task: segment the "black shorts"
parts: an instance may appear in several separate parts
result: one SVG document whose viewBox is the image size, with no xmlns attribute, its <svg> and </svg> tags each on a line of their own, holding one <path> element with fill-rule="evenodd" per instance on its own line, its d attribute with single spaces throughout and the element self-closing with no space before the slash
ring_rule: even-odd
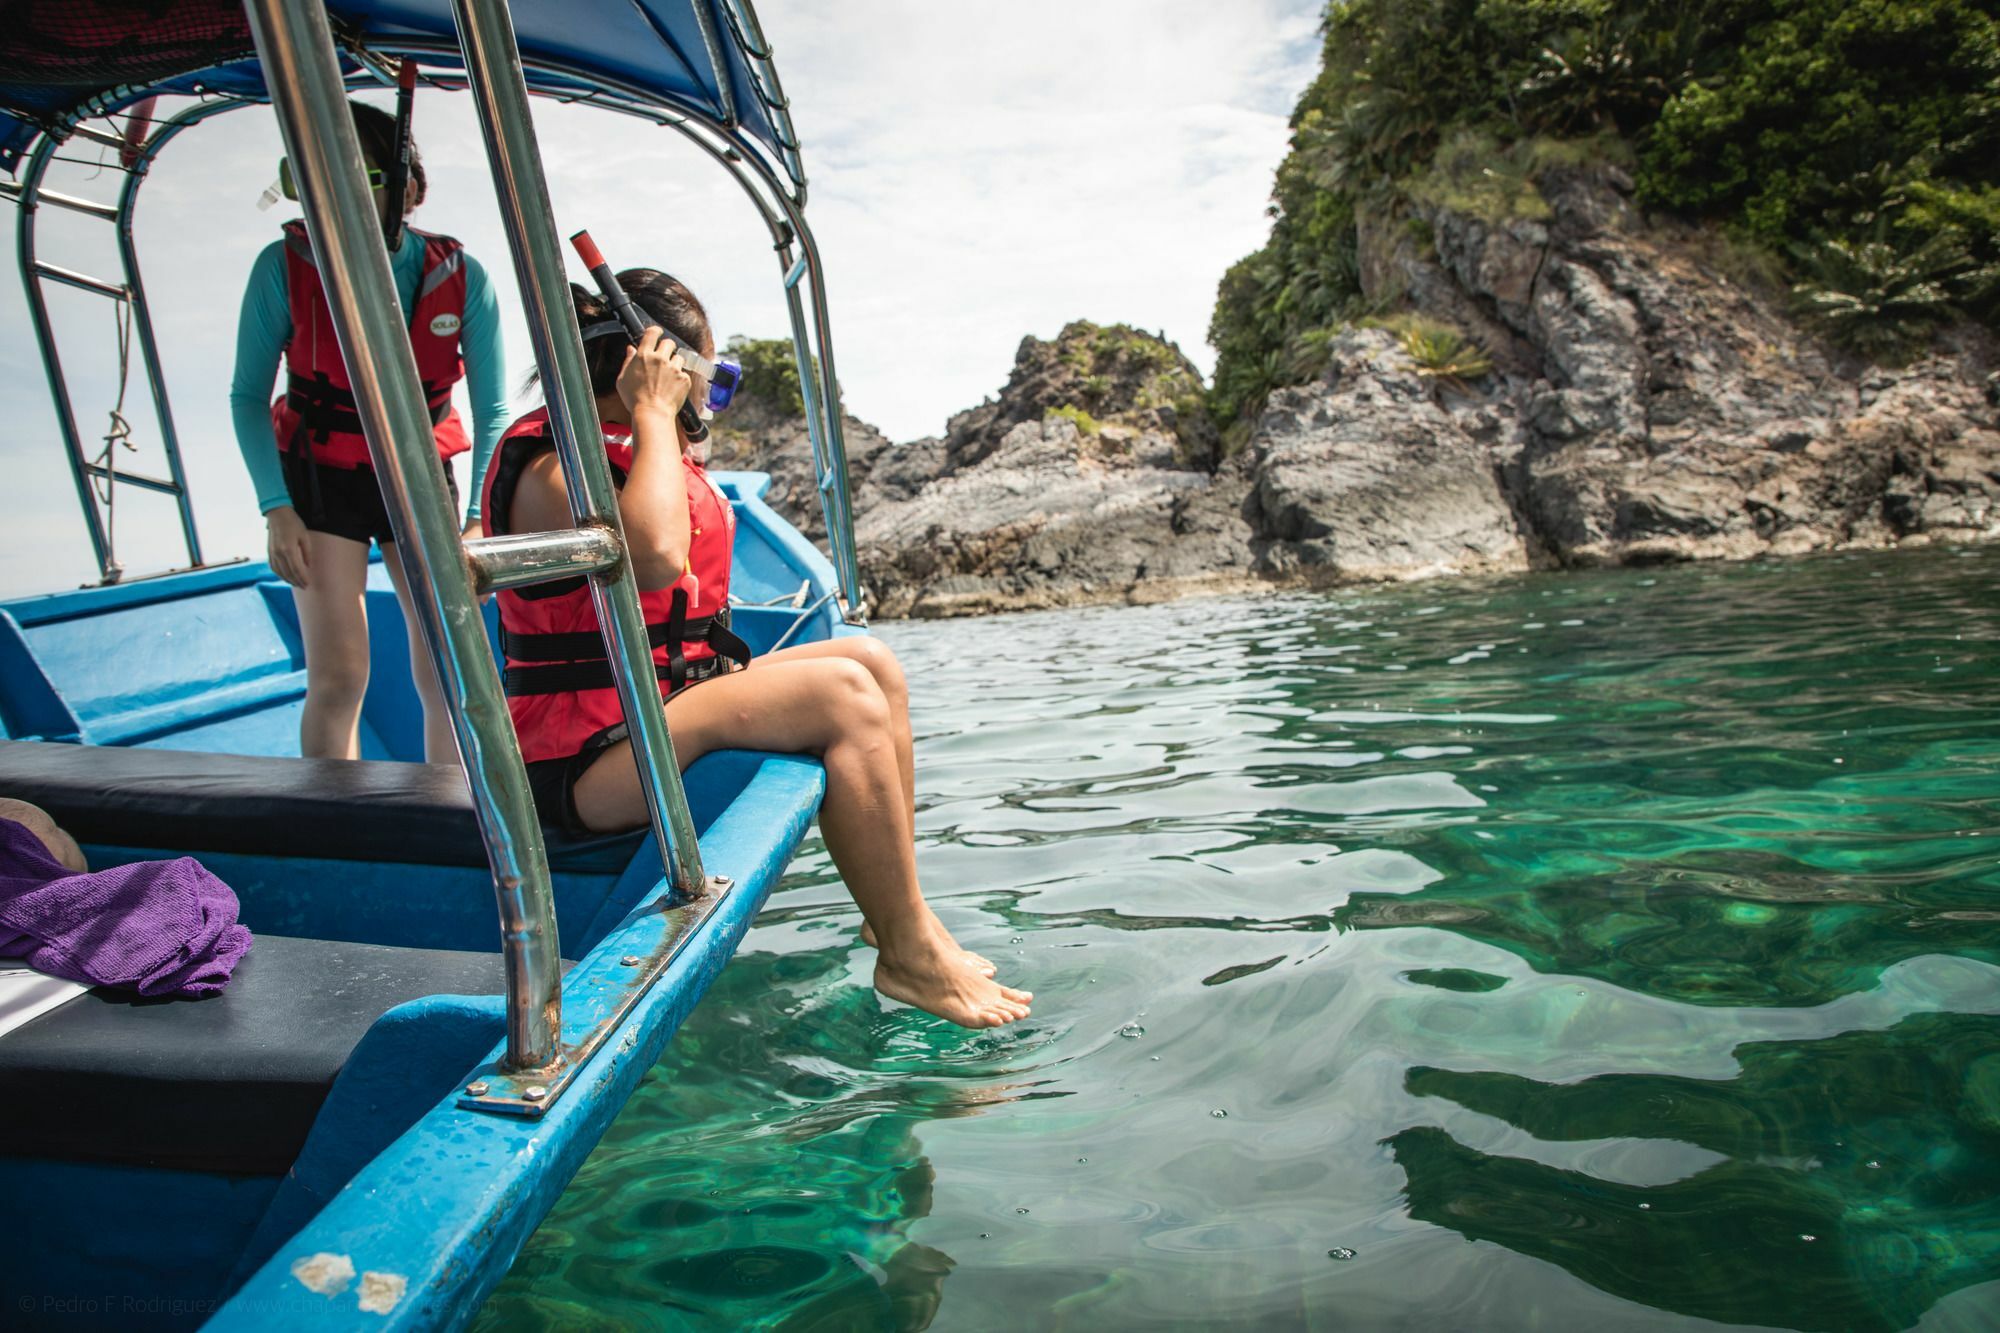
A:
<svg viewBox="0 0 2000 1333">
<path fill-rule="evenodd" d="M 627 738 L 628 732 L 625 723 L 619 723 L 591 737 L 579 752 L 569 756 L 528 762 L 526 766 L 530 789 L 539 818 L 545 827 L 573 839 L 586 839 L 601 836 L 583 825 L 575 808 L 574 787 L 578 779 L 608 749 Z"/>
<path fill-rule="evenodd" d="M 620 722 L 590 737 L 579 752 L 570 756 L 527 762 L 526 767 L 532 798 L 543 826 L 570 838 L 582 840 L 608 835 L 588 829 L 580 820 L 574 803 L 574 788 L 577 781 L 606 750 L 629 738 L 628 725 Z M 697 679 L 683 686 L 682 692 L 696 687 L 703 682 Z"/>
<path fill-rule="evenodd" d="M 366 544 L 372 540 L 386 545 L 394 543 L 394 534 L 374 469 L 364 466 L 350 469 L 315 462 L 306 454 L 283 449 L 281 456 L 285 480 L 293 505 L 307 528 Z M 449 461 L 444 470 L 455 511 L 458 504 L 458 487 Z"/>
</svg>

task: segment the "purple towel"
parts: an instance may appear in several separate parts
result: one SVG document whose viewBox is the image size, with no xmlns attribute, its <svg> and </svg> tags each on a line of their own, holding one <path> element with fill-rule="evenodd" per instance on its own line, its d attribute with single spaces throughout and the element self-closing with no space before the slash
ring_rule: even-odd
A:
<svg viewBox="0 0 2000 1333">
<path fill-rule="evenodd" d="M 0 958 L 22 958 L 37 971 L 83 983 L 135 990 L 143 996 L 202 996 L 220 991 L 251 944 L 250 931 L 237 923 L 238 902 L 232 890 L 192 858 L 129 864 L 95 872 L 73 873 L 53 858 L 33 831 L 17 822 L 0 818 Z"/>
</svg>

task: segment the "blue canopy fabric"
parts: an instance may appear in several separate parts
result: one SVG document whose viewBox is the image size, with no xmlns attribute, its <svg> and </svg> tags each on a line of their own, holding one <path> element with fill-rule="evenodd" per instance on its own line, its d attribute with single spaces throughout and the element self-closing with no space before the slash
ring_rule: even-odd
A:
<svg viewBox="0 0 2000 1333">
<path fill-rule="evenodd" d="M 572 98 L 602 95 L 735 128 L 767 153 L 798 191 L 805 183 L 782 94 L 747 0 L 516 0 L 511 9 L 529 88 L 534 93 Z M 152 96 L 222 94 L 268 101 L 240 0 L 0 0 L 0 167 L 12 172 L 39 132 L 90 115 L 107 115 Z M 462 73 L 451 0 L 329 0 L 326 6 L 337 40 L 389 55 L 414 54 L 426 74 Z M 709 20 L 723 79 L 704 38 L 701 14 Z"/>
</svg>

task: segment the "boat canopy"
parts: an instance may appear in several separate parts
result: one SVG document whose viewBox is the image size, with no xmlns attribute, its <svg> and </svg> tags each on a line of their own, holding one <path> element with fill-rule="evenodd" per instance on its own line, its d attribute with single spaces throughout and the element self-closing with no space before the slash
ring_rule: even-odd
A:
<svg viewBox="0 0 2000 1333">
<path fill-rule="evenodd" d="M 802 203 L 806 183 L 786 103 L 753 11 L 739 0 L 517 0 L 511 7 L 523 70 L 531 93 L 668 117 L 687 116 L 730 131 L 765 152 Z M 269 100 L 241 0 L 178 0 L 142 5 L 110 0 L 65 0 L 61 3 L 0 3 L 0 167 L 13 173 L 39 133 L 63 131 L 84 118 L 109 115 L 155 96 L 225 96 L 257 101 Z M 452 0 L 329 0 L 326 6 L 348 72 L 360 74 L 370 54 L 420 53 L 427 80 L 440 82 L 462 66 Z"/>
<path fill-rule="evenodd" d="M 17 252 L 33 323 L 82 509 L 105 583 L 124 577 L 113 543 L 112 506 L 120 484 L 173 497 L 179 508 L 189 568 L 204 563 L 133 240 L 133 209 L 152 160 L 182 132 L 217 114 L 273 101 L 242 0 L 0 0 L 0 173 L 0 199 L 18 203 Z M 751 0 L 493 0 L 505 21 L 506 64 L 523 80 L 523 146 L 533 144 L 524 99 L 532 94 L 636 116 L 676 131 L 736 179 L 768 228 L 782 273 L 818 490 L 839 580 L 843 618 L 860 625 L 865 614 L 852 521 L 839 395 L 818 246 L 805 220 L 806 180 L 787 104 Z M 48 283 L 111 297 L 131 325 L 158 419 L 167 475 L 140 474 L 115 465 L 112 448 L 86 448 L 42 292 Z M 335 72 L 345 89 L 394 88 L 405 75 L 435 89 L 476 89 L 478 71 L 467 71 L 466 0 L 305 0 L 331 33 Z M 107 279 L 37 258 L 37 221 L 44 207 L 113 222 L 119 233 L 121 273 Z M 115 203 L 42 186 L 57 149 L 74 138 L 97 146 L 99 173 L 121 181 Z M 562 258 L 552 252 L 540 261 L 559 277 Z M 154 116 L 159 97 L 186 103 Z"/>
</svg>

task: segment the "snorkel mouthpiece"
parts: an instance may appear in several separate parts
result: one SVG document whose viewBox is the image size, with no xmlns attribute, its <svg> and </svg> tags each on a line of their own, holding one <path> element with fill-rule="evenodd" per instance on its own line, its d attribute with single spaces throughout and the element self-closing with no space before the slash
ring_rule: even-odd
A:
<svg viewBox="0 0 2000 1333">
<path fill-rule="evenodd" d="M 647 328 L 657 326 L 658 322 L 638 307 L 626 292 L 586 229 L 572 235 L 572 243 L 630 342 L 636 346 L 641 340 Z M 676 417 L 690 444 L 698 444 L 707 439 L 708 431 L 693 403 L 684 401 Z M 686 349 L 683 360 L 692 350 Z"/>
</svg>

